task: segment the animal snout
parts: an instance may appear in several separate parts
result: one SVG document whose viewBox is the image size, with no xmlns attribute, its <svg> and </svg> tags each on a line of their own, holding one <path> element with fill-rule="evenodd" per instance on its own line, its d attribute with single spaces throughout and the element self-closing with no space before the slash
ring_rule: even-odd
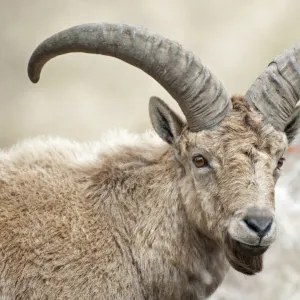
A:
<svg viewBox="0 0 300 300">
<path fill-rule="evenodd" d="M 251 207 L 250 209 L 249 207 L 247 214 L 244 219 L 244 221 L 249 229 L 254 232 L 261 238 L 262 238 L 267 235 L 267 234 L 270 230 L 272 226 L 273 220 L 273 215 L 269 209 L 265 208 Z"/>
</svg>

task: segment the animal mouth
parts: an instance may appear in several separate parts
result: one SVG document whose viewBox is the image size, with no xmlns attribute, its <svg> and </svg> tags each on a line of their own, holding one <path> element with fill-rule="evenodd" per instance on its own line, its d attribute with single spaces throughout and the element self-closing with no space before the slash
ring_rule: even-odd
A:
<svg viewBox="0 0 300 300">
<path fill-rule="evenodd" d="M 270 247 L 268 246 L 254 245 L 250 245 L 236 240 L 236 239 L 232 238 L 230 234 L 227 234 L 225 240 L 225 253 L 228 260 L 231 266 L 236 270 L 244 274 L 249 275 L 253 275 L 261 271 L 263 267 L 263 253 Z"/>
<path fill-rule="evenodd" d="M 244 255 L 249 256 L 256 256 L 261 255 L 268 250 L 269 246 L 254 245 L 250 245 L 245 243 L 243 243 L 232 238 L 231 239 L 231 244 L 234 249 Z"/>
</svg>

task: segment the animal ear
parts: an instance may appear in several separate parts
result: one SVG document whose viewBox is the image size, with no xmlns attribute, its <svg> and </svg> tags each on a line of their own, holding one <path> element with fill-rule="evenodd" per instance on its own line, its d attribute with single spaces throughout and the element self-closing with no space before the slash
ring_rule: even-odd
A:
<svg viewBox="0 0 300 300">
<path fill-rule="evenodd" d="M 289 145 L 290 144 L 291 144 L 299 131 L 300 127 L 300 105 L 298 105 L 295 109 L 288 121 L 284 131 L 286 133 Z"/>
<path fill-rule="evenodd" d="M 171 110 L 167 104 L 163 102 L 160 98 L 156 97 L 151 97 L 149 103 L 149 110 L 151 122 L 154 129 L 159 136 L 166 142 L 170 144 L 173 144 L 176 137 L 177 137 L 181 134 L 184 124 L 182 120 L 176 113 Z"/>
</svg>

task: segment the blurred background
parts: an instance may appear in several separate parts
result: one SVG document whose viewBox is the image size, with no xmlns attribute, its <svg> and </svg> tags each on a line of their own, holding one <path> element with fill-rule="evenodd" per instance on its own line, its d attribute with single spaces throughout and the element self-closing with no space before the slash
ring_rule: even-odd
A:
<svg viewBox="0 0 300 300">
<path fill-rule="evenodd" d="M 161 97 L 179 113 L 179 107 L 155 81 L 139 70 L 113 58 L 82 54 L 71 54 L 59 57 L 47 64 L 43 71 L 40 82 L 36 85 L 31 83 L 27 77 L 27 62 L 34 48 L 47 37 L 59 31 L 77 24 L 95 22 L 120 22 L 141 25 L 181 43 L 187 48 L 194 51 L 222 82 L 230 93 L 245 93 L 254 80 L 264 69 L 273 57 L 300 40 L 300 0 L 256 0 L 248 1 L 228 0 L 224 1 L 184 0 L 122 0 L 109 1 L 99 0 L 31 0 L 27 1 L 1 0 L 0 9 L 0 146 L 5 147 L 25 138 L 38 135 L 59 135 L 81 141 L 99 139 L 103 133 L 110 129 L 123 127 L 135 132 L 141 132 L 151 127 L 148 115 L 148 98 L 153 95 Z M 282 224 L 279 241 L 267 256 L 265 271 L 260 275 L 249 278 L 232 271 L 223 286 L 212 299 L 219 300 L 256 299 L 289 300 L 300 299 L 300 205 L 298 200 L 300 189 L 299 177 L 300 171 L 299 148 L 295 147 L 288 155 L 290 158 L 277 187 L 277 197 L 278 213 Z"/>
</svg>

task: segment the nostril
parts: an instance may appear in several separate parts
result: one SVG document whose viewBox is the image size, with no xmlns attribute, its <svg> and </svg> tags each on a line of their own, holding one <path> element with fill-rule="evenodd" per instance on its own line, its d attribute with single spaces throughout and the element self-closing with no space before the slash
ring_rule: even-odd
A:
<svg viewBox="0 0 300 300">
<path fill-rule="evenodd" d="M 274 220 L 270 217 L 248 217 L 244 219 L 244 221 L 251 230 L 255 232 L 261 237 L 265 236 L 269 231 L 271 228 L 273 221 Z"/>
</svg>

